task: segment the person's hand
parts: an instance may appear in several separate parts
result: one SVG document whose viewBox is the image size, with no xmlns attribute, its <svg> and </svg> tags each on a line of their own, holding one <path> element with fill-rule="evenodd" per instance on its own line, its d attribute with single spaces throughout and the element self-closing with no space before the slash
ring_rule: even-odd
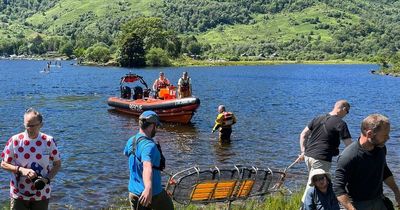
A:
<svg viewBox="0 0 400 210">
<path fill-rule="evenodd" d="M 300 154 L 299 155 L 295 162 L 300 163 L 298 162 L 304 161 L 304 152 L 303 152 Z"/>
<path fill-rule="evenodd" d="M 152 196 L 152 192 L 151 188 L 149 189 L 145 188 L 140 197 L 139 196 L 139 201 L 142 206 L 149 207 L 150 203 L 151 205 Z"/>
<path fill-rule="evenodd" d="M 37 177 L 37 175 L 35 171 L 31 169 L 20 167 L 20 169 L 19 169 L 22 175 L 28 177 L 29 179 L 33 179 Z"/>
</svg>

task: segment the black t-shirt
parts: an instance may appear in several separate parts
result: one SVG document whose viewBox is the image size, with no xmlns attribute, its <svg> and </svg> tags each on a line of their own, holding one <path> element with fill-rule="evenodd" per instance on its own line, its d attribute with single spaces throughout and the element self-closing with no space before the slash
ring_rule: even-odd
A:
<svg viewBox="0 0 400 210">
<path fill-rule="evenodd" d="M 308 140 L 306 140 L 305 145 L 305 155 L 319 160 L 322 160 L 331 162 L 333 156 L 337 156 L 339 153 L 338 149 L 340 144 L 340 139 L 346 139 L 351 138 L 351 136 L 346 123 L 339 117 L 335 115 L 325 114 L 327 115 L 322 115 L 315 118 L 309 123 L 307 127 L 311 130 L 311 133 Z"/>
<path fill-rule="evenodd" d="M 380 198 L 383 192 L 383 180 L 393 175 L 386 163 L 386 147 L 381 148 L 375 147 L 372 151 L 368 151 L 362 148 L 358 140 L 349 145 L 339 157 L 334 180 L 333 185 L 336 196 L 347 194 L 355 201 L 365 201 Z"/>
</svg>

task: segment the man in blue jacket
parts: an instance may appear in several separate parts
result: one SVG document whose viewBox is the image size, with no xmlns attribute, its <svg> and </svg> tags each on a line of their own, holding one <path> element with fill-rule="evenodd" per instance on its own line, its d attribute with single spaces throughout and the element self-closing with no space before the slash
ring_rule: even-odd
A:
<svg viewBox="0 0 400 210">
<path fill-rule="evenodd" d="M 129 193 L 129 199 L 132 210 L 143 209 L 167 210 L 174 209 L 172 200 L 161 186 L 161 171 L 165 166 L 165 160 L 162 155 L 161 150 L 152 138 L 156 135 L 157 127 L 160 123 L 159 117 L 154 111 L 144 111 L 139 118 L 139 123 L 140 131 L 128 140 L 124 150 L 124 153 L 129 159 L 130 178 L 128 187 Z"/>
</svg>

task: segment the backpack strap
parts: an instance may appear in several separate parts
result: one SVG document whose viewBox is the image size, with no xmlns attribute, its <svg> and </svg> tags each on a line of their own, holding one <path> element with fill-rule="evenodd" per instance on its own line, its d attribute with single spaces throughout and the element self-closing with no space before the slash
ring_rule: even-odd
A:
<svg viewBox="0 0 400 210">
<path fill-rule="evenodd" d="M 137 144 L 138 146 L 139 142 L 145 139 L 149 139 L 145 136 L 140 136 L 137 140 L 135 136 L 132 142 L 132 149 L 131 153 L 140 163 L 141 161 L 141 160 L 136 154 Z M 160 165 L 158 167 L 153 165 L 152 168 L 160 171 L 164 170 L 165 166 L 165 156 L 164 158 L 163 154 L 161 150 L 161 147 L 159 143 L 155 143 L 160 154 Z"/>
<path fill-rule="evenodd" d="M 135 138 L 137 137 L 135 136 L 132 142 L 132 149 L 131 153 L 137 160 L 141 161 L 137 155 L 136 154 L 137 144 L 138 146 L 139 142 L 145 139 L 147 139 L 147 137 L 145 136 L 140 136 L 139 138 Z"/>
</svg>

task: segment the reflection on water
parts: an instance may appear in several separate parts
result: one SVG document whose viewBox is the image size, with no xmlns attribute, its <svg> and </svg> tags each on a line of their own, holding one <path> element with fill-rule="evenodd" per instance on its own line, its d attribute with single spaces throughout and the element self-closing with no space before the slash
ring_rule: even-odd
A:
<svg viewBox="0 0 400 210">
<path fill-rule="evenodd" d="M 64 102 L 80 102 L 93 100 L 97 100 L 101 97 L 95 95 L 89 96 L 91 95 L 76 95 L 60 96 L 55 98 L 55 100 L 61 103 Z"/>
<path fill-rule="evenodd" d="M 369 74 L 369 69 L 374 69 L 373 65 L 275 65 L 267 66 L 202 67 L 163 69 L 172 83 L 176 84 L 183 71 L 188 71 L 192 78 L 194 94 L 203 101 L 189 125 L 181 125 L 164 123 L 158 130 L 155 140 L 160 142 L 167 161 L 166 171 L 172 173 L 196 165 L 202 168 L 225 165 L 252 165 L 262 168 L 283 169 L 296 159 L 299 152 L 299 135 L 308 121 L 318 114 L 330 111 L 334 102 L 338 99 L 348 99 L 352 106 L 352 111 L 345 119 L 354 138 L 358 137 L 360 121 L 369 113 L 380 112 L 388 116 L 393 124 L 391 138 L 388 143 L 388 163 L 395 175 L 400 173 L 400 150 L 399 145 L 400 131 L 397 127 L 400 123 L 400 117 L 397 113 L 400 95 L 397 90 L 400 84 L 399 78 L 383 77 Z M 126 114 L 116 112 L 106 104 L 107 97 L 118 95 L 120 77 L 130 71 L 140 75 L 149 83 L 158 77 L 159 69 L 127 69 L 111 67 L 83 67 L 64 64 L 58 71 L 45 74 L 39 73 L 47 61 L 0 61 L 0 114 L 0 145 L 4 145 L 10 136 L 23 130 L 22 114 L 27 107 L 35 107 L 44 114 L 44 132 L 55 137 L 60 150 L 63 163 L 62 169 L 54 180 L 54 187 L 50 209 L 100 209 L 110 204 L 113 200 L 127 196 L 127 186 L 129 174 L 126 158 L 122 152 L 127 140 L 138 131 L 137 119 Z M 234 112 L 239 121 L 233 126 L 232 141 L 230 145 L 219 145 L 217 133 L 211 133 L 219 104 L 225 104 L 228 110 Z M 303 163 L 290 168 L 287 183 L 291 190 L 304 185 L 306 169 Z M 4 170 L 0 170 L 0 202 L 8 200 L 8 175 Z M 379 96 L 381 102 L 376 104 L 376 98 L 371 96 Z M 21 71 L 23 71 L 24 79 L 21 83 Z M 372 84 L 370 89 L 363 84 Z"/>
<path fill-rule="evenodd" d="M 217 161 L 221 164 L 225 164 L 229 162 L 228 160 L 230 160 L 236 154 L 232 151 L 231 146 L 231 144 L 229 143 L 221 143 L 218 141 L 213 144 L 214 148 L 214 154 L 216 155 Z"/>
</svg>

